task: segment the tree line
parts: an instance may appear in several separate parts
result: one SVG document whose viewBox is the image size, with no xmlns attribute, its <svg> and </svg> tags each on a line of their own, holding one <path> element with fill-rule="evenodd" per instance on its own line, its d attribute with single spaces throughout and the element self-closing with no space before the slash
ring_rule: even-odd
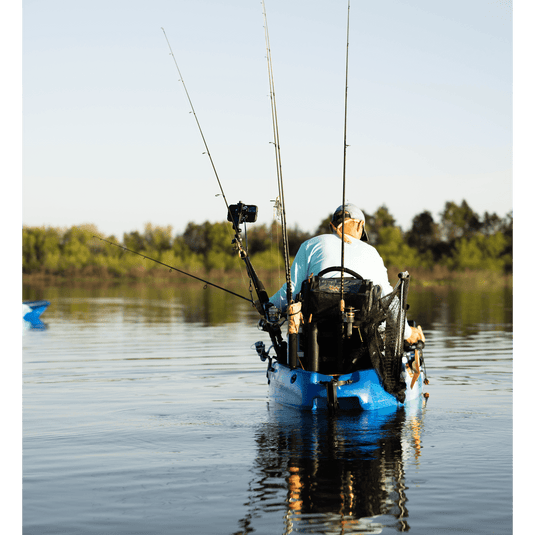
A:
<svg viewBox="0 0 535 535">
<path fill-rule="evenodd" d="M 102 236 L 94 224 L 74 226 L 68 229 L 49 227 L 23 227 L 23 274 L 38 273 L 63 276 L 136 277 L 164 272 L 166 268 L 95 238 L 99 236 L 164 263 L 192 273 L 217 271 L 232 272 L 243 264 L 231 245 L 233 231 L 229 222 L 201 223 L 189 222 L 182 234 L 173 234 L 171 225 L 163 227 L 147 224 L 143 232 L 136 231 L 124 233 L 121 242 L 114 236 Z M 381 206 L 372 214 L 365 213 L 367 230 L 371 244 L 376 247 L 387 267 L 410 271 L 415 268 L 430 269 L 438 265 L 453 271 L 474 270 L 488 270 L 501 273 L 512 273 L 512 211 L 504 219 L 493 213 L 477 214 L 464 200 L 459 204 L 447 201 L 437 222 L 427 209 L 413 218 L 411 228 L 404 232 L 386 206 Z M 284 266 L 281 227 L 277 221 L 267 225 L 248 225 L 243 237 L 256 270 L 280 269 Z M 294 257 L 301 243 L 315 235 L 330 232 L 330 213 L 312 234 L 303 231 L 296 227 L 288 229 L 289 256 Z"/>
</svg>

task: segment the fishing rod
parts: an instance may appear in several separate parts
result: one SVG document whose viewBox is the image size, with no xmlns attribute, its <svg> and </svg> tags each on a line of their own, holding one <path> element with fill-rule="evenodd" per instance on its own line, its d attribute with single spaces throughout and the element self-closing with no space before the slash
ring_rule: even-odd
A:
<svg viewBox="0 0 535 535">
<path fill-rule="evenodd" d="M 273 69 L 266 10 L 264 0 L 262 1 L 266 46 L 266 52 L 270 93 L 272 120 L 276 166 L 279 195 L 284 258 L 285 265 L 286 285 L 287 315 L 289 321 L 288 326 L 288 363 L 291 369 L 298 367 L 298 335 L 301 312 L 301 302 L 294 303 L 292 296 L 292 287 L 290 261 L 284 192 L 278 123 L 275 93 Z M 287 355 L 280 355 L 280 357 L 285 358 Z M 277 351 L 278 356 L 282 351 Z"/>
<path fill-rule="evenodd" d="M 249 259 L 246 249 L 243 245 L 241 238 L 240 220 L 238 206 L 243 206 L 240 200 L 239 205 L 229 205 L 226 197 L 218 174 L 205 137 L 191 99 L 177 61 L 163 26 L 162 30 L 168 45 L 169 49 L 177 70 L 179 74 L 180 80 L 184 88 L 189 104 L 197 125 L 213 170 L 222 196 L 226 206 L 228 215 L 227 219 L 232 223 L 235 234 L 233 242 L 239 253 L 239 255 L 245 262 L 248 274 L 254 286 L 261 304 L 265 304 L 269 301 L 269 297 L 262 283 L 259 279 Z"/>
<path fill-rule="evenodd" d="M 262 329 L 269 333 L 278 357 L 282 358 L 286 351 L 286 345 L 282 338 L 279 322 L 273 320 L 270 316 L 269 307 L 269 297 L 252 264 L 247 251 L 242 242 L 240 224 L 256 221 L 256 206 L 247 206 L 240 201 L 237 205 L 228 205 L 226 197 L 207 143 L 184 80 L 163 26 L 162 29 L 178 73 L 200 133 L 208 156 L 227 209 L 227 220 L 232 223 L 235 234 L 232 242 L 246 266 L 247 273 L 255 289 L 258 299 L 258 303 L 250 300 L 258 311 L 265 318 L 261 321 Z"/>
<path fill-rule="evenodd" d="M 344 285 L 345 239 L 345 209 L 346 177 L 346 168 L 347 142 L 347 112 L 348 90 L 348 67 L 349 45 L 349 34 L 350 12 L 350 0 L 348 0 L 347 30 L 346 49 L 345 80 L 344 122 L 344 137 L 343 141 L 344 145 L 343 160 L 343 171 L 342 200 L 342 229 L 341 252 L 341 285 L 340 289 L 341 295 L 341 299 L 340 306 L 342 314 L 344 313 L 345 304 L 344 299 Z"/>
<path fill-rule="evenodd" d="M 280 207 L 281 226 L 283 245 L 283 250 L 287 288 L 287 304 L 290 305 L 292 301 L 292 294 L 289 251 L 284 190 L 283 183 L 279 133 L 278 126 L 274 81 L 273 70 L 266 9 L 264 0 L 262 0 L 266 47 L 266 53 L 270 93 L 272 121 L 276 164 L 277 180 L 279 193 Z"/>
<path fill-rule="evenodd" d="M 208 156 L 221 192 L 224 201 L 228 212 L 229 210 L 229 206 L 213 160 L 210 152 L 203 132 L 192 102 L 187 89 L 185 82 L 180 70 L 169 41 L 167 37 L 166 33 L 163 27 L 161 27 L 166 40 L 172 57 L 174 62 L 180 78 L 179 80 L 182 84 L 184 88 L 186 95 L 199 130 Z"/>
<path fill-rule="evenodd" d="M 123 246 L 110 241 L 101 237 L 93 235 L 93 237 L 105 242 L 109 244 L 147 259 L 164 266 L 170 269 L 193 278 L 206 284 L 214 287 L 224 291 L 230 294 L 245 300 L 252 303 L 252 300 L 234 292 L 210 282 L 191 274 L 177 268 L 164 263 L 160 261 L 150 257 L 146 255 L 135 251 Z"/>
</svg>

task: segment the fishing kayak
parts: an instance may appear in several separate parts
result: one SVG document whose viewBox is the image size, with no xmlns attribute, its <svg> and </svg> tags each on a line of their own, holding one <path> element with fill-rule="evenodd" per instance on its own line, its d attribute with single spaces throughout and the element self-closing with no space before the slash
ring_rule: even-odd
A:
<svg viewBox="0 0 535 535">
<path fill-rule="evenodd" d="M 403 404 L 394 396 L 386 391 L 375 369 L 361 370 L 335 377 L 315 372 L 311 372 L 298 368 L 292 369 L 275 361 L 268 369 L 267 374 L 269 389 L 269 399 L 273 402 L 283 405 L 314 411 L 329 409 L 329 389 L 336 390 L 336 398 L 339 410 L 346 411 L 375 410 L 400 407 L 422 399 L 425 375 L 422 371 L 413 384 L 414 372 L 407 367 L 402 371 L 402 378 L 406 385 L 405 398 Z M 407 363 L 414 358 L 414 353 L 410 353 L 402 359 Z"/>
<path fill-rule="evenodd" d="M 333 306 L 339 296 L 340 279 L 313 277 L 303 285 L 302 293 L 298 298 L 300 310 L 298 324 L 294 324 L 298 315 L 294 311 L 288 314 L 288 338 L 286 343 L 279 343 L 272 337 L 277 356 L 271 356 L 262 341 L 256 343 L 256 350 L 262 361 L 268 360 L 267 376 L 270 402 L 312 411 L 362 411 L 397 408 L 422 399 L 424 385 L 428 384 L 423 357 L 424 341 L 411 345 L 402 339 L 406 317 L 409 273 L 399 273 L 399 281 L 392 293 L 382 297 L 370 281 L 346 278 L 344 300 L 354 311 L 351 329 Z M 286 318 L 275 316 L 273 321 L 286 323 Z M 296 333 L 292 345 L 291 332 Z M 265 331 L 267 322 L 261 321 Z"/>
<path fill-rule="evenodd" d="M 33 325 L 41 325 L 42 323 L 40 316 L 46 309 L 50 304 L 50 302 L 45 300 L 39 300 L 35 301 L 24 301 L 22 304 L 22 316 L 24 321 L 28 322 Z"/>
</svg>

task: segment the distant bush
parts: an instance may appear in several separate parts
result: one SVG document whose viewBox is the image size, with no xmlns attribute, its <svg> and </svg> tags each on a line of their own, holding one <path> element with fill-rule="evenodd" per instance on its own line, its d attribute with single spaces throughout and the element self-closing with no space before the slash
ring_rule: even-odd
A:
<svg viewBox="0 0 535 535">
<path fill-rule="evenodd" d="M 425 211 L 415 216 L 409 231 L 403 232 L 386 206 L 382 206 L 373 214 L 366 214 L 366 228 L 372 245 L 376 247 L 387 267 L 399 270 L 424 269 L 438 273 L 437 267 L 457 271 L 470 270 L 484 270 L 499 273 L 512 273 L 513 218 L 511 212 L 503 219 L 487 212 L 481 217 L 464 201 L 459 205 L 447 201 L 439 222 L 435 222 L 430 212 Z M 48 227 L 23 227 L 22 252 L 22 267 L 25 274 L 38 273 L 63 276 L 136 277 L 165 273 L 168 268 L 92 237 L 101 235 L 94 225 L 88 224 L 65 229 Z M 233 232 L 228 222 L 198 224 L 189 222 L 183 233 L 174 235 L 171 226 L 161 227 L 147 224 L 143 232 L 136 231 L 124 233 L 122 244 L 113 235 L 105 238 L 136 252 L 187 272 L 234 272 L 242 266 L 239 256 L 232 246 Z M 282 234 L 279 223 L 273 222 L 269 227 L 265 225 L 250 226 L 242 237 L 255 267 L 264 271 L 284 269 Z M 301 244 L 312 236 L 296 228 L 288 229 L 288 245 L 291 261 Z M 320 222 L 317 233 L 329 232 L 328 224 L 330 220 L 329 216 Z"/>
</svg>

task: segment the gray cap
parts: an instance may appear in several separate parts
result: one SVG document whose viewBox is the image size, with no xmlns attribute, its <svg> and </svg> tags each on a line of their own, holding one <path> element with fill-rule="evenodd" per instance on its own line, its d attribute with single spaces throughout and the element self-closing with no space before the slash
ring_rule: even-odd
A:
<svg viewBox="0 0 535 535">
<path fill-rule="evenodd" d="M 332 216 L 331 222 L 336 228 L 341 224 L 343 220 L 348 219 L 354 219 L 363 221 L 365 226 L 365 217 L 363 212 L 358 207 L 350 203 L 348 203 L 343 206 L 339 206 L 335 211 Z M 364 227 L 361 240 L 367 242 L 368 240 L 368 236 L 366 231 Z"/>
</svg>

